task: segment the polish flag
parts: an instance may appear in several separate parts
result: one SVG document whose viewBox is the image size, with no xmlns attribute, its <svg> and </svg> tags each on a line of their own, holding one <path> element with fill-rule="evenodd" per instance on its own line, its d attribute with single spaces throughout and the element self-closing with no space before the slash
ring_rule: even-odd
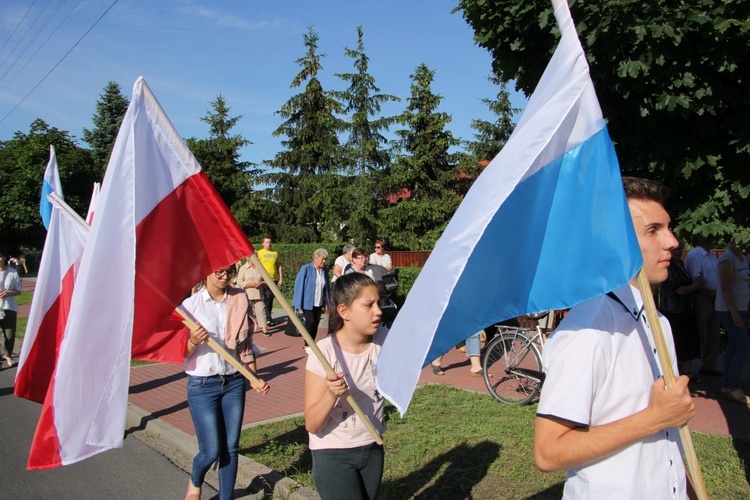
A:
<svg viewBox="0 0 750 500">
<path fill-rule="evenodd" d="M 88 234 L 88 225 L 55 194 L 50 194 L 52 209 L 49 220 L 49 228 L 45 242 L 23 343 L 21 349 L 14 388 L 14 395 L 43 404 L 57 360 L 57 356 L 67 320 L 75 281 Z"/>
<path fill-rule="evenodd" d="M 56 368 L 31 447 L 28 469 L 43 469 L 74 463 L 106 450 L 122 446 L 126 417 L 131 350 L 151 350 L 156 358 L 181 359 L 187 338 L 154 334 L 195 284 L 214 270 L 231 265 L 254 250 L 141 76 L 135 83 L 132 99 L 115 143 L 96 208 L 96 222 L 91 228 L 72 299 L 71 308 Z"/>
<path fill-rule="evenodd" d="M 92 195 L 89 207 L 86 218 L 86 222 L 90 227 L 93 223 L 94 217 L 97 203 L 101 188 L 101 183 L 95 182 L 93 188 Z"/>
</svg>

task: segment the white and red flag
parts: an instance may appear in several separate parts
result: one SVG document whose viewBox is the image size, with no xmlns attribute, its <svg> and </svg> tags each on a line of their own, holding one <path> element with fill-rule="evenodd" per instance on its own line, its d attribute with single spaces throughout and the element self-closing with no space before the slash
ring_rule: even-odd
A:
<svg viewBox="0 0 750 500">
<path fill-rule="evenodd" d="M 197 282 L 214 270 L 234 263 L 254 251 L 239 226 L 162 109 L 142 77 L 135 82 L 132 99 L 115 143 L 96 208 L 96 221 L 91 228 L 73 295 L 69 317 L 57 364 L 32 445 L 28 465 L 29 469 L 43 469 L 74 463 L 106 450 L 122 446 L 126 414 L 131 353 L 166 361 L 182 361 L 185 336 L 156 331 Z"/>
<path fill-rule="evenodd" d="M 93 186 L 92 195 L 89 207 L 86 218 L 86 222 L 89 226 L 92 225 L 95 213 L 97 203 L 101 188 L 101 183 L 97 182 Z"/>
<path fill-rule="evenodd" d="M 68 316 L 75 281 L 88 235 L 88 225 L 54 193 L 49 196 L 55 198 L 51 204 L 52 208 L 49 219 L 49 227 L 40 263 L 35 289 L 20 355 L 14 388 L 14 395 L 43 404 L 56 363 L 59 350 Z"/>
</svg>

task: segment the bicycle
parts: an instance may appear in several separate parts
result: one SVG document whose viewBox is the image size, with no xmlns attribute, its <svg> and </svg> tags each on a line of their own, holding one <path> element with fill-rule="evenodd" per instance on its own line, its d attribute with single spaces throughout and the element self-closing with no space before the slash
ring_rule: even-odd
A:
<svg viewBox="0 0 750 500">
<path fill-rule="evenodd" d="M 535 329 L 515 327 L 497 326 L 498 334 L 486 347 L 482 359 L 482 365 L 485 383 L 489 392 L 496 400 L 509 405 L 525 405 L 531 403 L 538 395 L 543 384 L 545 375 L 542 370 L 542 359 L 540 350 L 544 342 L 544 332 L 540 326 Z"/>
</svg>

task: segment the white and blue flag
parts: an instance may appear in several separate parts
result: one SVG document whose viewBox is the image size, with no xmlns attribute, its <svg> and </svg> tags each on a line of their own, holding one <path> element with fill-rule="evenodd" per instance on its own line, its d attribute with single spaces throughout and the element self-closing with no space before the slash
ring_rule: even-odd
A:
<svg viewBox="0 0 750 500">
<path fill-rule="evenodd" d="M 44 173 L 40 204 L 40 213 L 45 229 L 49 229 L 51 215 L 52 213 L 52 204 L 46 197 L 53 192 L 62 199 L 64 199 L 60 180 L 54 145 L 50 145 L 50 158 Z"/>
<path fill-rule="evenodd" d="M 624 192 L 618 161 L 590 78 L 588 65 L 565 0 L 552 0 L 562 36 L 558 46 L 511 138 L 473 185 L 456 212 L 417 279 L 382 348 L 376 373 L 379 390 L 404 414 L 407 409 L 423 367 L 480 329 L 516 316 L 569 307 L 622 286 L 634 277 L 643 263 Z"/>
</svg>

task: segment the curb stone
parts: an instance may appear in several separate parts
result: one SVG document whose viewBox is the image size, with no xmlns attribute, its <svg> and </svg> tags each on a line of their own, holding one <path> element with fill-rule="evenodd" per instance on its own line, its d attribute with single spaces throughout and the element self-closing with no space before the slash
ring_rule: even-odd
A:
<svg viewBox="0 0 750 500">
<path fill-rule="evenodd" d="M 198 451 L 197 442 L 195 438 L 163 422 L 137 406 L 129 403 L 126 420 L 126 436 L 131 434 L 166 457 L 177 466 L 189 473 L 192 466 L 192 459 Z M 235 496 L 241 489 L 244 494 L 235 498 L 262 500 L 267 498 L 297 500 L 316 500 L 320 498 L 315 491 L 296 482 L 271 469 L 240 454 L 235 489 Z M 205 479 L 206 483 L 218 491 L 218 477 L 216 471 L 212 466 Z"/>
</svg>

